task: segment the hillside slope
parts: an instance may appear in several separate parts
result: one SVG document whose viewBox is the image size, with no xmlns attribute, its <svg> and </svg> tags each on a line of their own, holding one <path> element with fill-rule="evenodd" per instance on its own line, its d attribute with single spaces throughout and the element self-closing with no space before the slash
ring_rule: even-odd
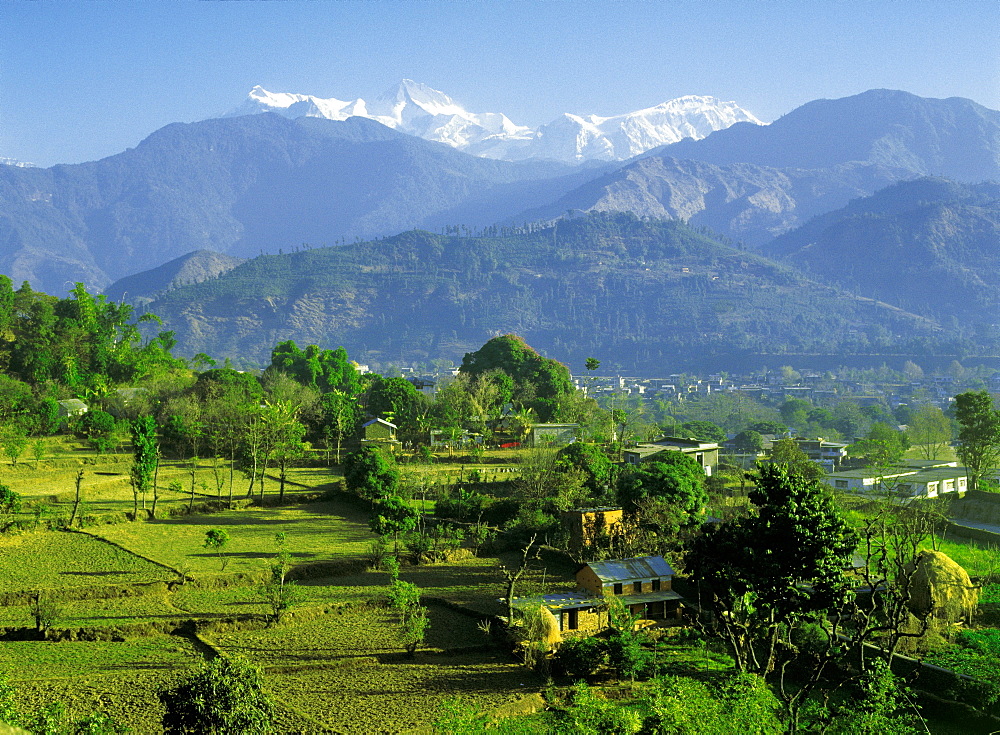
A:
<svg viewBox="0 0 1000 735">
<path fill-rule="evenodd" d="M 767 253 L 809 273 L 813 278 L 940 319 L 954 319 L 972 326 L 981 334 L 1000 320 L 1000 184 L 964 185 L 942 179 L 927 178 L 895 185 L 815 219 L 766 246 Z"/>
<path fill-rule="evenodd" d="M 546 353 L 576 362 L 595 354 L 626 366 L 656 368 L 664 364 L 695 363 L 706 355 L 796 351 L 867 351 L 908 340 L 937 339 L 933 322 L 810 281 L 790 269 L 750 253 L 724 246 L 676 221 L 643 220 L 624 214 L 591 214 L 530 231 L 496 231 L 480 237 L 458 237 L 415 231 L 375 242 L 255 258 L 215 280 L 170 291 L 148 305 L 179 336 L 181 352 L 241 355 L 261 361 L 276 342 L 287 338 L 329 346 L 344 345 L 358 360 L 374 362 L 417 362 L 439 357 L 458 359 L 496 333 L 515 332 Z"/>
</svg>

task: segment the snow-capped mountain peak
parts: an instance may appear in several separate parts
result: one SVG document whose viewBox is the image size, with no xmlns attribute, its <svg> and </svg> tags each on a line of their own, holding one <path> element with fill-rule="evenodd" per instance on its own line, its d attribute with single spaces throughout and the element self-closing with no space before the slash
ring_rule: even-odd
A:
<svg viewBox="0 0 1000 735">
<path fill-rule="evenodd" d="M 536 129 L 516 124 L 502 113 L 471 113 L 444 93 L 410 79 L 404 79 L 368 104 L 361 98 L 351 101 L 292 93 L 273 93 L 258 85 L 253 88 L 244 103 L 226 116 L 274 112 L 293 118 L 307 116 L 343 120 L 351 116 L 364 116 L 405 133 L 446 144 L 479 156 L 509 160 L 542 158 L 573 162 L 589 160 L 621 160 L 633 157 L 653 148 L 688 138 L 698 139 L 738 122 L 763 123 L 733 102 L 725 102 L 712 97 L 689 95 L 670 100 L 642 110 L 614 116 L 564 114 L 553 121 Z"/>
</svg>

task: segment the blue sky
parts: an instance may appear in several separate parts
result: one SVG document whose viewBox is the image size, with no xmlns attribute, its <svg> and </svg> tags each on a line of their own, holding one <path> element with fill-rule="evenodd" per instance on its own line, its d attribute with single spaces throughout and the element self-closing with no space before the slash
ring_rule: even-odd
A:
<svg viewBox="0 0 1000 735">
<path fill-rule="evenodd" d="M 708 94 L 736 102 L 768 121 L 812 99 L 842 97 L 882 86 L 930 97 L 962 96 L 1000 110 L 1000 3 L 965 0 L 831 1 L 740 0 L 573 2 L 464 2 L 460 0 L 259 2 L 0 0 L 0 155 L 45 165 L 93 160 L 129 148 L 166 123 L 209 118 L 236 106 L 253 86 L 345 99 L 374 97 L 406 76 L 448 93 L 473 112 L 502 111 L 519 124 L 540 125 L 563 112 L 619 114 L 686 94 Z"/>
</svg>

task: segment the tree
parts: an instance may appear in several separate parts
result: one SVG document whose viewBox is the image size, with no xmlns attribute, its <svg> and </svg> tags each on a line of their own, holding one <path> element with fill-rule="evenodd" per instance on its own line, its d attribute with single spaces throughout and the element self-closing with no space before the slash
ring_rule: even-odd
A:
<svg viewBox="0 0 1000 735">
<path fill-rule="evenodd" d="M 399 481 L 399 473 L 393 462 L 385 457 L 378 449 L 371 447 L 363 447 L 346 457 L 344 467 L 345 483 L 348 490 L 359 496 L 373 501 L 393 495 Z"/>
<path fill-rule="evenodd" d="M 602 497 L 607 493 L 611 477 L 612 465 L 611 461 L 601 448 L 597 445 L 576 441 L 560 449 L 556 454 L 556 466 L 562 470 L 573 468 L 583 471 L 586 478 L 586 486 L 593 497 Z"/>
<path fill-rule="evenodd" d="M 798 620 L 841 605 L 850 587 L 845 574 L 858 537 L 838 512 L 832 500 L 817 481 L 806 479 L 780 464 L 760 465 L 757 485 L 749 494 L 750 501 L 758 508 L 757 514 L 735 519 L 709 529 L 693 541 L 686 560 L 688 570 L 715 610 L 722 637 L 727 641 L 738 669 L 767 675 L 776 669 L 779 659 L 794 657 L 794 647 L 787 637 Z"/>
<path fill-rule="evenodd" d="M 785 466 L 789 472 L 797 474 L 807 479 L 814 480 L 821 478 L 825 474 L 822 467 L 809 459 L 809 458 L 794 439 L 787 438 L 773 442 L 768 462 Z"/>
<path fill-rule="evenodd" d="M 420 605 L 420 592 L 416 585 L 399 579 L 393 574 L 388 594 L 390 606 L 400 614 L 399 624 L 402 642 L 408 656 L 413 659 L 417 648 L 424 640 L 429 623 L 428 612 L 427 608 Z"/>
<path fill-rule="evenodd" d="M 891 468 L 897 466 L 909 445 L 909 441 L 905 434 L 881 422 L 877 422 L 872 424 L 865 438 L 853 444 L 847 450 L 853 456 L 864 456 L 867 466 L 878 468 Z"/>
<path fill-rule="evenodd" d="M 4 427 L 0 436 L 0 444 L 2 444 L 4 452 L 11 461 L 11 467 L 15 466 L 18 460 L 28 445 L 28 437 L 27 432 L 19 421 L 9 421 Z"/>
<path fill-rule="evenodd" d="M 477 351 L 464 356 L 460 371 L 475 377 L 491 371 L 499 370 L 510 378 L 512 391 L 511 399 L 517 407 L 533 409 L 543 423 L 557 418 L 557 400 L 559 396 L 574 391 L 571 377 L 567 366 L 554 360 L 542 357 L 519 336 L 508 334 L 492 338 Z"/>
<path fill-rule="evenodd" d="M 734 444 L 736 449 L 741 452 L 755 454 L 762 451 L 764 444 L 762 435 L 756 431 L 747 429 L 737 434 L 734 439 Z"/>
<path fill-rule="evenodd" d="M 264 691 L 264 679 L 261 670 L 244 661 L 220 656 L 206 663 L 197 674 L 173 688 L 161 692 L 159 697 L 166 709 L 162 722 L 166 733 L 204 733 L 214 735 L 267 735 L 273 731 L 272 722 L 274 707 L 269 697 Z"/>
<path fill-rule="evenodd" d="M 996 467 L 1000 458 L 1000 413 L 994 407 L 993 398 L 986 390 L 976 392 L 966 392 L 955 397 L 955 415 L 959 425 L 957 454 L 969 472 L 969 490 L 976 490 L 987 473 Z"/>
<path fill-rule="evenodd" d="M 151 416 L 143 416 L 131 421 L 133 452 L 132 484 L 135 491 L 133 516 L 137 518 L 138 504 L 138 496 L 141 494 L 143 509 L 146 505 L 146 494 L 152 484 L 157 468 L 160 456 L 156 438 L 156 422 Z M 154 503 L 151 515 L 155 518 L 156 495 L 154 492 Z"/>
<path fill-rule="evenodd" d="M 398 538 L 400 533 L 404 533 L 415 528 L 420 517 L 419 513 L 399 497 L 393 495 L 382 499 L 375 504 L 372 516 L 369 521 L 370 529 L 379 536 L 385 536 L 392 534 L 394 541 L 394 551 L 398 553 Z"/>
<path fill-rule="evenodd" d="M 907 431 L 910 442 L 916 446 L 922 458 L 928 460 L 937 460 L 950 440 L 952 435 L 951 424 L 948 418 L 940 408 L 931 404 L 923 404 L 913 412 L 909 420 Z"/>
<path fill-rule="evenodd" d="M 22 500 L 20 495 L 12 490 L 6 485 L 0 483 L 0 530 L 7 530 L 13 523 L 13 515 L 20 511 Z"/>
<path fill-rule="evenodd" d="M 223 551 L 229 543 L 230 539 L 228 532 L 223 529 L 209 529 L 205 534 L 204 548 L 214 551 L 220 560 L 222 572 L 228 564 L 228 558 L 223 556 Z"/>
<path fill-rule="evenodd" d="M 651 500 L 663 501 L 656 506 L 658 511 L 670 510 L 671 519 L 663 517 L 662 512 L 657 514 L 664 531 L 671 534 L 694 522 L 703 511 L 708 499 L 705 489 L 705 472 L 694 458 L 681 452 L 668 451 L 657 455 L 656 460 L 642 463 L 632 471 L 622 474 L 617 483 L 618 500 L 630 512 L 638 512 Z"/>
<path fill-rule="evenodd" d="M 321 419 L 321 431 L 328 444 L 331 439 L 336 439 L 336 464 L 341 464 L 341 449 L 344 438 L 353 435 L 356 430 L 362 416 L 362 412 L 355 398 L 341 391 L 333 391 L 322 396 L 320 401 Z"/>
<path fill-rule="evenodd" d="M 721 442 L 726 440 L 726 433 L 716 424 L 710 421 L 698 420 L 683 422 L 680 427 L 682 435 L 699 441 L 710 442 Z"/>
<path fill-rule="evenodd" d="M 789 425 L 795 427 L 800 427 L 807 423 L 808 419 L 808 412 L 813 408 L 812 404 L 805 400 L 796 398 L 790 398 L 785 401 L 779 409 L 783 420 Z"/>
</svg>

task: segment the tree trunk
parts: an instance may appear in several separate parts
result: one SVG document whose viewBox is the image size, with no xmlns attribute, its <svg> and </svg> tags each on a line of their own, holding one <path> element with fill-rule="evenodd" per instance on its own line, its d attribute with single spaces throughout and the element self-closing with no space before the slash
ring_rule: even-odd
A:
<svg viewBox="0 0 1000 735">
<path fill-rule="evenodd" d="M 68 524 L 71 528 L 76 518 L 80 502 L 81 488 L 82 479 L 85 472 L 82 469 L 78 471 L 75 482 L 75 496 L 74 503 L 70 519 Z"/>
</svg>

